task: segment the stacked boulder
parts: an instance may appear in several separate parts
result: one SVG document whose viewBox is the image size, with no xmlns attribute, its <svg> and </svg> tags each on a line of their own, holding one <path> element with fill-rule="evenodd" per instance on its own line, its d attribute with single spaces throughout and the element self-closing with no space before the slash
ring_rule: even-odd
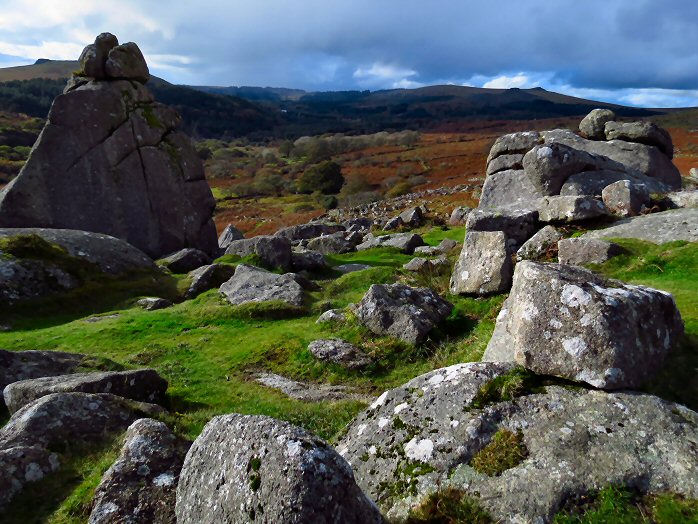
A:
<svg viewBox="0 0 698 524">
<path fill-rule="evenodd" d="M 530 258 L 533 252 L 546 253 L 555 235 L 550 231 L 518 254 L 519 249 L 545 224 L 564 224 L 599 219 L 611 214 L 627 217 L 639 214 L 650 205 L 650 193 L 664 193 L 681 188 L 681 175 L 672 162 L 673 148 L 671 138 L 667 132 L 654 124 L 644 122 L 620 123 L 615 121 L 615 116 L 610 110 L 593 110 L 579 125 L 584 138 L 569 130 L 531 131 L 508 134 L 497 139 L 491 149 L 487 161 L 487 173 L 478 208 L 469 214 L 466 223 L 467 232 L 462 252 L 451 279 L 451 292 L 482 295 L 506 291 L 510 287 L 515 259 Z"/>
<path fill-rule="evenodd" d="M 0 227 L 12 228 L 27 227 L 73 229 L 107 234 L 126 241 L 155 259 L 187 247 L 194 247 L 212 256 L 217 249 L 216 231 L 212 218 L 215 201 L 204 176 L 203 166 L 188 138 L 177 130 L 181 118 L 174 110 L 155 101 L 144 84 L 149 78 L 148 67 L 136 43 L 119 44 L 115 36 L 104 32 L 80 56 L 80 69 L 53 103 L 47 121 L 22 171 L 0 194 Z"/>
</svg>

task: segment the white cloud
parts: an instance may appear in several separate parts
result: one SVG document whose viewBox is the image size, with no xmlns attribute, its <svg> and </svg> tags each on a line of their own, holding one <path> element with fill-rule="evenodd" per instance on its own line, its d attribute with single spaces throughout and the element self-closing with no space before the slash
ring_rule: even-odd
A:
<svg viewBox="0 0 698 524">
<path fill-rule="evenodd" d="M 354 71 L 353 76 L 361 85 L 368 87 L 412 88 L 420 86 L 424 84 L 411 79 L 419 74 L 415 70 L 394 65 L 379 62 L 375 62 L 369 68 L 358 68 Z"/>
<path fill-rule="evenodd" d="M 84 45 L 69 42 L 45 41 L 35 44 L 25 45 L 27 44 L 15 44 L 0 41 L 0 53 L 17 57 L 30 58 L 45 58 L 59 60 L 66 60 L 64 59 L 76 60 L 83 49 Z"/>
<path fill-rule="evenodd" d="M 483 84 L 482 87 L 486 88 L 499 89 L 520 88 L 525 87 L 531 87 L 532 85 L 529 77 L 522 73 L 518 73 L 517 75 L 511 76 L 502 75 L 491 79 Z"/>
</svg>

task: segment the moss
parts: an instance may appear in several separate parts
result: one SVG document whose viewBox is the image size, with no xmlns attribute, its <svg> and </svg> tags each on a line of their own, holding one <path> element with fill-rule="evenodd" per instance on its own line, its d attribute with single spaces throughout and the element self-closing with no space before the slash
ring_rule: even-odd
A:
<svg viewBox="0 0 698 524">
<path fill-rule="evenodd" d="M 480 409 L 490 404 L 511 400 L 517 397 L 528 394 L 542 391 L 542 384 L 540 378 L 533 373 L 521 367 L 518 367 L 507 373 L 499 376 L 491 380 L 482 386 L 470 404 L 470 408 Z"/>
<path fill-rule="evenodd" d="M 527 450 L 523 441 L 523 434 L 519 431 L 515 433 L 505 429 L 501 429 L 495 433 L 489 444 L 482 449 L 471 459 L 470 464 L 476 471 L 491 476 L 498 476 L 503 472 L 516 466 L 522 462 L 527 456 Z"/>
<path fill-rule="evenodd" d="M 291 305 L 282 301 L 269 301 L 265 302 L 253 302 L 232 307 L 231 312 L 231 316 L 246 319 L 263 319 L 274 320 L 291 318 L 304 315 L 306 312 L 303 308 Z"/>
<path fill-rule="evenodd" d="M 152 128 L 160 129 L 164 129 L 165 125 L 161 122 L 155 113 L 151 105 L 144 105 L 142 108 L 142 113 L 145 120 L 148 125 Z"/>
<path fill-rule="evenodd" d="M 477 501 L 458 489 L 448 488 L 432 494 L 418 508 L 411 510 L 404 524 L 458 524 L 462 523 L 477 524 L 488 524 L 493 521 L 485 510 L 481 508 Z"/>
<path fill-rule="evenodd" d="M 258 491 L 261 485 L 261 478 L 258 474 L 253 474 L 252 476 L 251 474 L 249 485 L 250 483 L 250 489 L 254 492 Z"/>
</svg>

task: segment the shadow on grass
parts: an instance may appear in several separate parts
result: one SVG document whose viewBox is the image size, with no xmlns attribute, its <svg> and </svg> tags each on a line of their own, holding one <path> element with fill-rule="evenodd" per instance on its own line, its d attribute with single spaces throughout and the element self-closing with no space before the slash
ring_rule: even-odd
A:
<svg viewBox="0 0 698 524">
<path fill-rule="evenodd" d="M 693 410 L 698 410 L 698 336 L 692 335 L 686 335 L 676 348 L 669 354 L 661 371 L 653 378 L 643 386 L 642 390 L 668 400 L 682 404 Z"/>
</svg>

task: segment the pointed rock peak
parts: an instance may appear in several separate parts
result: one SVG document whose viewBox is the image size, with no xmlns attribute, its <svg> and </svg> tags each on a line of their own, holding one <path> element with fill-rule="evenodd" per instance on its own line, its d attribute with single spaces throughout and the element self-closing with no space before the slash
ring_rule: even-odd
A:
<svg viewBox="0 0 698 524">
<path fill-rule="evenodd" d="M 85 47 L 79 58 L 80 70 L 74 74 L 74 77 L 82 78 L 86 77 L 98 80 L 134 80 L 145 84 L 150 78 L 148 67 L 144 57 L 137 44 L 130 42 L 120 45 L 116 36 L 105 32 L 97 36 L 94 43 Z"/>
</svg>

